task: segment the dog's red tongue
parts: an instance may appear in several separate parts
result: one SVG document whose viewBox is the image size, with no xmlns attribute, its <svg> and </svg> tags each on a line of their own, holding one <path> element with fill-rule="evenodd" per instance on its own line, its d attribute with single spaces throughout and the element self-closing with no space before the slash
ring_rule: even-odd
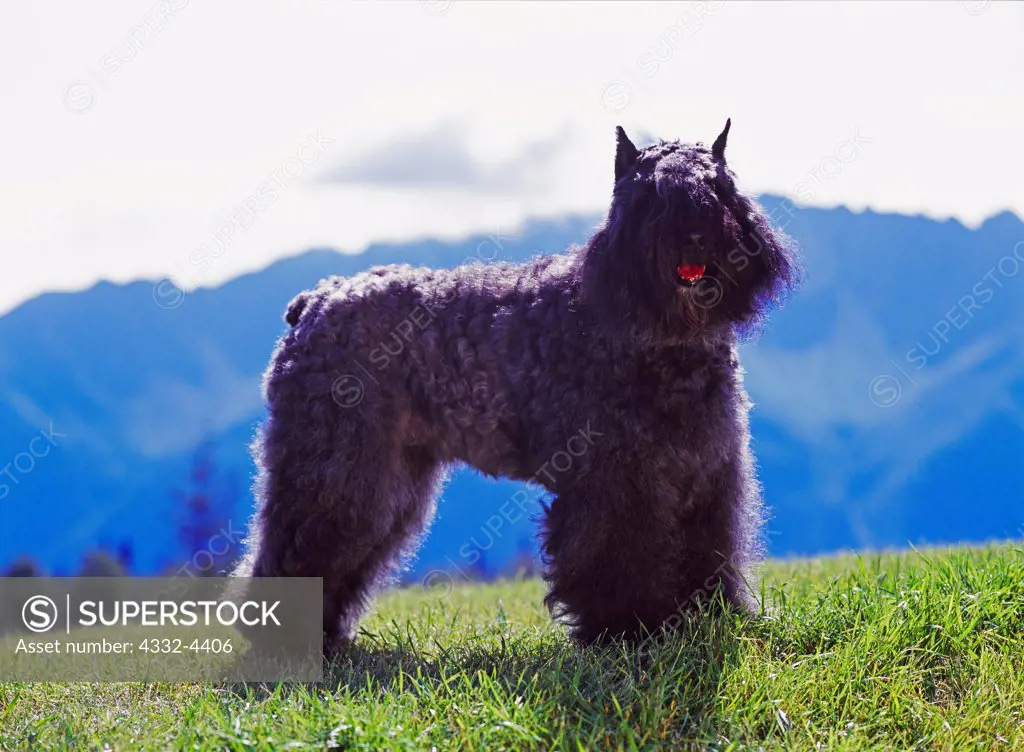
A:
<svg viewBox="0 0 1024 752">
<path fill-rule="evenodd" d="M 705 269 L 705 265 L 695 264 L 682 264 L 677 267 L 677 272 L 681 278 L 689 282 L 693 282 L 698 280 L 704 275 Z"/>
</svg>

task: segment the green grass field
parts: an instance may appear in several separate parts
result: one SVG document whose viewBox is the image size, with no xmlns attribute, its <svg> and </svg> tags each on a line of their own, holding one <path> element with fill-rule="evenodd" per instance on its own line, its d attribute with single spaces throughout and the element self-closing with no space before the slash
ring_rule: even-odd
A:
<svg viewBox="0 0 1024 752">
<path fill-rule="evenodd" d="M 944 749 L 1024 749 L 1024 546 L 1017 545 L 769 563 L 764 573 L 765 614 L 755 620 L 702 617 L 683 634 L 657 638 L 640 648 L 576 649 L 541 607 L 542 582 L 529 581 L 456 587 L 449 595 L 410 588 L 385 596 L 365 623 L 359 647 L 332 668 L 323 684 L 268 687 L 183 684 L 0 684 L 0 748 L 7 749 L 462 749 Z"/>
</svg>

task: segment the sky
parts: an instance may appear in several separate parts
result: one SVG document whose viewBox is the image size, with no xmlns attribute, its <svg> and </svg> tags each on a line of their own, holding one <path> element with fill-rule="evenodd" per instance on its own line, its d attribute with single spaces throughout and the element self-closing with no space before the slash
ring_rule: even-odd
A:
<svg viewBox="0 0 1024 752">
<path fill-rule="evenodd" d="M 6 4 L 0 15 L 0 67 L 5 95 L 0 106 L 0 314 L 45 290 L 79 290 L 98 281 L 169 278 L 179 286 L 213 285 L 317 245 L 356 253 L 375 241 L 494 232 L 512 235 L 525 218 L 605 210 L 610 197 L 615 125 L 622 124 L 638 144 L 654 137 L 711 142 L 731 116 L 728 158 L 746 191 L 788 194 L 803 204 L 952 216 L 971 226 L 1005 208 L 1024 216 L 1020 172 L 1024 161 L 1024 4 L 981 0 L 894 3 L 588 2 L 501 3 L 446 0 L 377 3 L 295 0 L 287 3 L 178 0 L 106 0 L 102 4 L 46 1 Z"/>
</svg>

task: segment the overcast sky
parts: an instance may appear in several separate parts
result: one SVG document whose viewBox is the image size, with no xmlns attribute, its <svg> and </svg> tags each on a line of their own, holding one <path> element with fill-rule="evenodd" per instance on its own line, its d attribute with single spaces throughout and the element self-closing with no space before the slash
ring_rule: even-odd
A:
<svg viewBox="0 0 1024 752">
<path fill-rule="evenodd" d="M 806 203 L 954 216 L 971 225 L 1005 207 L 1024 215 L 1024 95 L 1024 4 L 968 0 L 933 3 L 553 3 L 514 4 L 440 0 L 372 4 L 322 0 L 279 2 L 171 0 L 6 3 L 0 14 L 0 61 L 5 96 L 0 106 L 1 312 L 45 289 L 79 289 L 98 280 L 172 276 L 184 286 L 213 284 L 317 244 L 355 252 L 374 240 L 512 230 L 524 217 L 604 209 L 610 193 L 615 124 L 635 135 L 710 141 L 732 117 L 728 156 L 747 191 L 789 193 Z"/>
</svg>

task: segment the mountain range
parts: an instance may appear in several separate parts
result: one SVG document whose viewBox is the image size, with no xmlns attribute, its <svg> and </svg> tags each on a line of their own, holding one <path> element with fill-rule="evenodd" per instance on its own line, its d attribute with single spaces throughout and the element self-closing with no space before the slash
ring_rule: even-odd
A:
<svg viewBox="0 0 1024 752">
<path fill-rule="evenodd" d="M 1024 222 L 1006 211 L 971 229 L 957 221 L 835 208 L 795 207 L 780 196 L 761 197 L 799 244 L 807 273 L 802 287 L 741 350 L 754 409 L 751 429 L 768 507 L 768 547 L 773 555 L 800 555 L 839 550 L 1020 537 L 1024 524 Z M 43 293 L 0 318 L 0 567 L 29 555 L 47 571 L 71 573 L 86 551 L 128 541 L 137 573 L 161 572 L 189 558 L 177 532 L 198 447 L 209 453 L 212 492 L 222 501 L 225 530 L 240 539 L 252 506 L 249 485 L 253 469 L 246 449 L 264 412 L 259 388 L 262 371 L 284 326 L 282 316 L 287 300 L 327 275 L 350 274 L 375 264 L 402 262 L 448 268 L 472 259 L 516 261 L 583 242 L 601 218 L 577 216 L 527 222 L 510 238 L 500 234 L 372 246 L 360 255 L 314 248 L 222 285 L 168 297 L 167 282 L 100 283 L 79 293 Z M 445 488 L 434 525 L 410 571 L 417 576 L 436 568 L 498 570 L 535 549 L 530 521 L 493 521 L 521 484 L 485 479 L 469 469 L 458 469 Z"/>
</svg>

